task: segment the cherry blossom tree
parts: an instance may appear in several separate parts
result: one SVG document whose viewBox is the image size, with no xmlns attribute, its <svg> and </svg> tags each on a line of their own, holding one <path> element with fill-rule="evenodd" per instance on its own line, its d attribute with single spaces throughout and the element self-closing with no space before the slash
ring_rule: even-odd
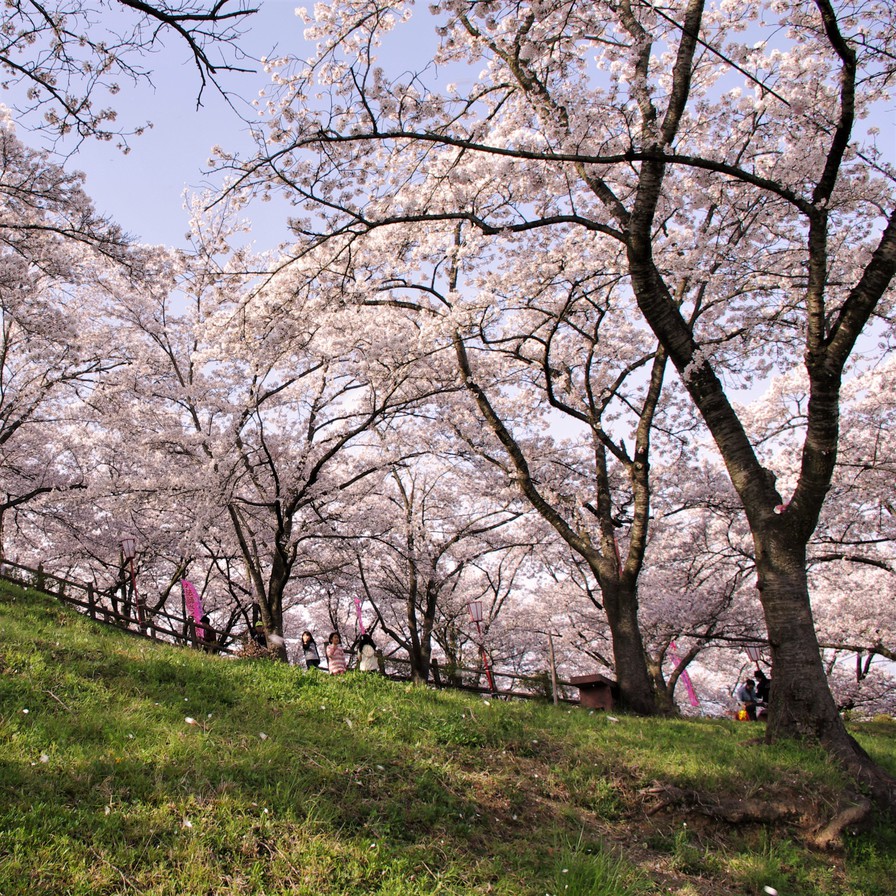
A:
<svg viewBox="0 0 896 896">
<path fill-rule="evenodd" d="M 570 263 L 568 244 L 535 238 L 508 249 L 504 271 L 492 271 L 488 252 L 484 261 L 475 256 L 481 240 L 452 225 L 442 230 L 431 227 L 425 236 L 396 227 L 382 229 L 362 241 L 334 240 L 326 247 L 343 270 L 347 299 L 362 306 L 408 314 L 430 346 L 430 358 L 452 356 L 460 379 L 477 410 L 473 417 L 460 405 L 452 405 L 455 435 L 499 470 L 575 551 L 586 559 L 601 590 L 614 642 L 610 668 L 618 678 L 621 696 L 627 706 L 647 714 L 658 710 L 638 625 L 637 580 L 646 547 L 650 509 L 649 456 L 651 432 L 663 384 L 666 358 L 643 329 L 632 328 L 626 298 L 617 296 L 618 277 L 594 275 L 590 255 Z M 301 257 L 302 243 L 294 251 Z"/>
<path fill-rule="evenodd" d="M 663 387 L 666 357 L 644 333 L 626 325 L 626 302 L 616 300 L 617 276 L 593 274 L 587 254 L 570 263 L 569 244 L 526 243 L 512 250 L 503 274 L 484 273 L 477 278 L 478 299 L 485 309 L 470 336 L 453 338 L 460 373 L 481 414 L 506 456 L 505 468 L 529 502 L 588 566 L 599 589 L 613 642 L 611 669 L 617 677 L 621 700 L 630 708 L 647 714 L 659 709 L 648 671 L 639 622 L 638 580 L 647 546 L 651 488 L 649 474 L 651 434 Z M 473 353 L 497 355 L 491 377 L 498 385 L 490 387 L 485 365 L 472 361 Z M 549 435 L 530 434 L 534 415 Z"/>
<path fill-rule="evenodd" d="M 458 616 L 463 615 L 470 600 L 482 598 L 483 591 L 477 583 L 490 555 L 503 555 L 515 546 L 513 523 L 522 515 L 515 492 L 502 485 L 460 456 L 438 458 L 428 453 L 392 467 L 373 493 L 368 495 L 362 510 L 368 530 L 356 543 L 356 587 L 373 611 L 380 629 L 409 656 L 412 679 L 425 682 L 429 677 L 435 638 L 449 648 L 448 664 L 458 661 L 449 629 L 456 629 Z M 489 601 L 493 616 L 500 612 L 500 601 Z"/>
<path fill-rule="evenodd" d="M 197 544 L 215 544 L 215 558 L 239 557 L 252 602 L 268 637 L 285 659 L 284 613 L 293 597 L 287 586 L 318 569 L 317 546 L 331 538 L 339 507 L 355 484 L 401 457 L 375 434 L 374 428 L 435 390 L 429 372 L 419 370 L 408 342 L 413 338 L 399 320 L 384 328 L 383 321 L 341 301 L 342 283 L 315 264 L 306 270 L 294 265 L 278 272 L 276 260 L 252 257 L 245 248 L 232 248 L 241 241 L 241 232 L 223 216 L 197 214 L 196 256 L 170 256 L 168 284 L 160 278 L 155 288 L 133 292 L 120 303 L 119 328 L 129 353 L 128 364 L 106 376 L 99 399 L 105 424 L 133 441 L 127 480 L 116 487 L 133 495 L 134 513 L 163 531 L 177 532 L 183 558 L 198 560 Z"/>
<path fill-rule="evenodd" d="M 89 476 L 79 418 L 96 382 L 106 371 L 123 362 L 109 333 L 108 316 L 117 287 L 143 272 L 146 252 L 130 247 L 118 228 L 95 212 L 78 175 L 69 175 L 45 154 L 28 149 L 18 138 L 6 110 L 0 108 L 0 361 L 0 557 L 4 550 L 4 529 L 7 519 L 20 513 L 43 495 L 87 487 Z"/>
<path fill-rule="evenodd" d="M 827 684 L 811 612 L 806 553 L 833 477 L 839 440 L 838 409 L 844 368 L 872 313 L 888 309 L 896 260 L 896 218 L 892 170 L 860 121 L 890 98 L 896 34 L 889 5 L 823 1 L 735 4 L 683 0 L 663 8 L 640 2 L 582 4 L 573 0 L 519 3 L 437 2 L 430 7 L 440 38 L 432 60 L 449 74 L 388 72 L 374 59 L 382 43 L 410 17 L 411 4 L 370 2 L 319 6 L 306 34 L 320 49 L 308 64 L 279 67 L 258 157 L 239 167 L 245 185 L 285 189 L 305 211 L 293 223 L 308 239 L 354 239 L 385 224 L 463 221 L 487 237 L 495 264 L 507 239 L 542 228 L 572 235 L 618 269 L 712 435 L 749 520 L 776 681 L 768 737 L 800 735 L 820 740 L 891 805 L 895 788 L 846 733 Z M 805 365 L 808 385 L 800 451 L 790 468 L 773 472 L 733 401 L 739 389 L 798 364 Z"/>
</svg>

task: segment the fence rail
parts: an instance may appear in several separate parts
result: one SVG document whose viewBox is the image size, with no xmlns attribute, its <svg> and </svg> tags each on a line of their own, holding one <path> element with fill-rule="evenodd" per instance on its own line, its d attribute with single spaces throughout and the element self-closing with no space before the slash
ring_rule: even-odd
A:
<svg viewBox="0 0 896 896">
<path fill-rule="evenodd" d="M 0 578 L 54 597 L 94 620 L 140 636 L 178 645 L 205 649 L 224 654 L 236 654 L 232 646 L 208 643 L 198 639 L 193 621 L 171 613 L 163 608 L 140 611 L 128 594 L 125 581 L 101 592 L 91 583 L 83 583 L 4 559 L 0 561 Z M 456 667 L 444 668 L 434 659 L 431 665 L 431 683 L 438 688 L 458 689 L 489 695 L 493 689 L 482 684 L 485 670 L 478 668 Z M 528 699 L 551 699 L 551 693 L 539 675 L 524 675 L 492 669 L 498 696 Z M 408 660 L 390 656 L 383 659 L 382 672 L 391 678 L 411 680 L 412 663 Z M 579 700 L 568 697 L 566 692 L 575 686 L 559 680 L 557 698 L 560 702 L 577 704 Z"/>
<path fill-rule="evenodd" d="M 432 659 L 430 683 L 437 688 L 458 689 L 487 695 L 493 693 L 503 698 L 540 699 L 552 699 L 550 681 L 542 675 L 537 674 L 531 675 L 503 672 L 496 668 L 491 669 L 495 685 L 494 691 L 488 686 L 484 669 L 456 666 L 448 669 Z M 382 670 L 389 678 L 411 679 L 412 663 L 408 660 L 392 656 L 384 657 Z M 569 691 L 578 689 L 568 682 L 557 680 L 557 701 L 577 705 L 579 700 L 569 696 Z"/>
<path fill-rule="evenodd" d="M 91 583 L 83 583 L 47 572 L 42 567 L 34 568 L 4 559 L 0 561 L 0 577 L 19 585 L 37 590 L 54 597 L 94 620 L 151 639 L 184 646 L 199 647 L 222 653 L 231 653 L 230 647 L 204 642 L 198 639 L 193 621 L 172 613 L 162 607 L 151 610 L 137 606 L 127 593 L 126 583 L 118 582 L 111 589 L 99 590 Z"/>
</svg>

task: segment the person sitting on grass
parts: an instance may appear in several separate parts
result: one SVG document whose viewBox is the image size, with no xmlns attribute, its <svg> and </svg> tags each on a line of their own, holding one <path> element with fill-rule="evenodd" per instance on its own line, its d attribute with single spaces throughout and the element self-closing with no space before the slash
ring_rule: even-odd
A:
<svg viewBox="0 0 896 896">
<path fill-rule="evenodd" d="M 736 690 L 737 697 L 741 702 L 749 720 L 753 721 L 757 721 L 757 699 L 754 682 L 753 678 L 749 678 Z"/>
</svg>

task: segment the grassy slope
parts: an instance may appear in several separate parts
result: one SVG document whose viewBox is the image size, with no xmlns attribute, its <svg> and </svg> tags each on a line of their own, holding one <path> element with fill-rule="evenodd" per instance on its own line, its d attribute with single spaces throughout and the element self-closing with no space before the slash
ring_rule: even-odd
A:
<svg viewBox="0 0 896 896">
<path fill-rule="evenodd" d="M 821 755 L 790 745 L 767 747 L 753 742 L 757 727 L 720 721 L 645 720 L 540 704 L 481 700 L 355 674 L 336 679 L 264 661 L 229 660 L 148 642 L 89 622 L 48 599 L 11 588 L 0 592 L 0 894 L 22 894 L 314 894 L 555 894 L 603 896 L 634 894 L 761 894 L 768 885 L 784 895 L 867 896 L 888 893 L 896 870 L 896 835 L 883 823 L 851 839 L 844 854 L 818 854 L 802 845 L 799 826 L 726 825 L 670 809 L 649 814 L 655 782 L 716 793 L 764 794 L 783 787 L 801 794 L 808 808 L 834 803 L 840 776 Z M 896 726 L 883 721 L 860 732 L 865 746 L 896 770 Z"/>
</svg>

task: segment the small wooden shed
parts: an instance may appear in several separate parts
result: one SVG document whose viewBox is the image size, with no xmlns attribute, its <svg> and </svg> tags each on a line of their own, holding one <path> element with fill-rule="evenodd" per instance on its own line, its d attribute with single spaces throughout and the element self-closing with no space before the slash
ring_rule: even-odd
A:
<svg viewBox="0 0 896 896">
<path fill-rule="evenodd" d="M 580 706 L 595 709 L 612 710 L 618 691 L 618 687 L 616 682 L 598 673 L 588 675 L 571 677 L 568 683 L 579 688 Z"/>
</svg>

